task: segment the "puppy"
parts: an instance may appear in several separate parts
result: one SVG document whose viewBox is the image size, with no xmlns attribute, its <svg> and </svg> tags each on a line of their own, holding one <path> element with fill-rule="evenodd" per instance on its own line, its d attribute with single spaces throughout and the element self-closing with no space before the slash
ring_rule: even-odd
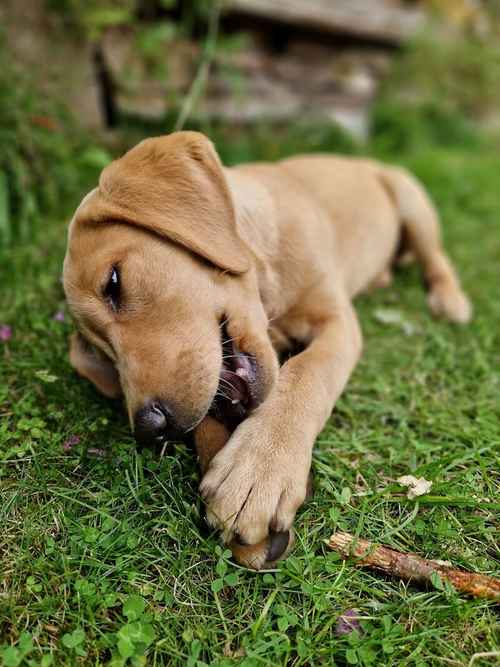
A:
<svg viewBox="0 0 500 667">
<path fill-rule="evenodd" d="M 388 284 L 392 265 L 401 251 L 414 253 L 422 267 L 432 313 L 458 323 L 468 322 L 472 311 L 451 263 L 442 248 L 436 212 L 420 184 L 405 171 L 369 160 L 318 155 L 300 156 L 273 164 L 259 163 L 224 169 L 211 142 L 200 133 L 183 132 L 145 140 L 102 171 L 98 186 L 84 198 L 71 222 L 64 268 L 64 289 L 79 332 L 71 340 L 70 359 L 74 367 L 108 397 L 124 396 L 132 428 L 139 444 L 161 443 L 194 431 L 203 474 L 200 490 L 206 502 L 208 520 L 232 546 L 236 560 L 256 569 L 264 568 L 288 551 L 294 516 L 306 497 L 313 444 L 344 388 L 361 353 L 362 337 L 351 299 L 373 285 Z M 304 350 L 279 367 L 279 356 L 298 343 Z"/>
</svg>

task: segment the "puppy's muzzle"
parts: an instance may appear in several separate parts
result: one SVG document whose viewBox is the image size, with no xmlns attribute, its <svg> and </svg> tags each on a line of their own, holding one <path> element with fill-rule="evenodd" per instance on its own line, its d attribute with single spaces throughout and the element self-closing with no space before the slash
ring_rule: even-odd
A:
<svg viewBox="0 0 500 667">
<path fill-rule="evenodd" d="M 162 444 L 167 441 L 179 438 L 181 431 L 168 407 L 162 401 L 153 401 L 143 406 L 136 414 L 134 420 L 134 434 L 138 445 L 143 446 L 158 444 Z"/>
</svg>

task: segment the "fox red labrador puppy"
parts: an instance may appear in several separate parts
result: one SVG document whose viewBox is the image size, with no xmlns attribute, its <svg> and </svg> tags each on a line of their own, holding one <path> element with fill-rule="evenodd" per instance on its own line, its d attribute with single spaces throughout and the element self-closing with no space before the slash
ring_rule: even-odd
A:
<svg viewBox="0 0 500 667">
<path fill-rule="evenodd" d="M 362 350 L 362 338 L 352 299 L 363 290 L 390 282 L 391 268 L 402 248 L 420 261 L 428 290 L 428 303 L 433 313 L 458 323 L 468 322 L 472 310 L 442 245 L 437 215 L 422 186 L 406 171 L 370 160 L 322 155 L 303 155 L 272 164 L 260 163 L 224 168 L 211 142 L 202 133 L 180 132 L 145 140 L 103 170 L 98 186 L 83 199 L 71 223 L 64 267 L 64 288 L 79 332 L 72 337 L 70 357 L 74 367 L 108 397 L 123 395 L 137 441 L 143 444 L 163 442 L 193 431 L 203 472 L 200 488 L 211 524 L 221 529 L 237 560 L 257 569 L 267 566 L 289 550 L 293 518 L 306 497 L 313 444 L 345 386 Z M 280 366 L 279 355 L 298 343 L 304 350 Z"/>
</svg>

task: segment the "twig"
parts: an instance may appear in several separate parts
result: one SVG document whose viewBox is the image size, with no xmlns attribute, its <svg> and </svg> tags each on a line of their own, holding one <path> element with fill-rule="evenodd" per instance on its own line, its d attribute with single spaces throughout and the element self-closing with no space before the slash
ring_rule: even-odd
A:
<svg viewBox="0 0 500 667">
<path fill-rule="evenodd" d="M 206 41 L 204 50 L 198 70 L 188 93 L 185 98 L 174 128 L 176 132 L 182 129 L 191 114 L 193 107 L 198 100 L 205 86 L 216 49 L 222 0 L 214 0 L 212 10 L 210 16 Z"/>
<path fill-rule="evenodd" d="M 338 552 L 345 558 L 353 556 L 359 559 L 356 564 L 373 568 L 403 579 L 422 583 L 432 582 L 433 575 L 437 575 L 454 586 L 457 590 L 473 596 L 500 600 L 500 579 L 456 569 L 439 561 L 425 559 L 413 553 L 403 553 L 385 546 L 379 546 L 371 542 L 344 532 L 337 532 L 332 535 L 328 543 L 329 547 Z"/>
<path fill-rule="evenodd" d="M 479 652 L 474 654 L 471 658 L 468 664 L 468 667 L 472 667 L 476 660 L 478 660 L 482 658 L 487 658 L 485 659 L 491 658 L 500 657 L 500 651 L 492 651 L 490 652 Z"/>
</svg>

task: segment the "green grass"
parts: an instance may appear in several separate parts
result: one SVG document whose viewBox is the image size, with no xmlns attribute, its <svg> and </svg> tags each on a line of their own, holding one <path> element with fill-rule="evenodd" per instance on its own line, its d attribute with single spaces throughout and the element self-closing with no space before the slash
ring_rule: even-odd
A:
<svg viewBox="0 0 500 667">
<path fill-rule="evenodd" d="M 380 128 L 375 150 L 386 158 L 412 167 L 428 186 L 441 211 L 446 242 L 476 309 L 474 323 L 461 329 L 430 319 L 416 268 L 399 273 L 394 286 L 357 301 L 365 336 L 364 356 L 314 451 L 315 497 L 297 516 L 297 543 L 292 555 L 273 572 L 255 573 L 233 566 L 203 522 L 203 507 L 197 494 L 198 474 L 192 450 L 185 446 L 172 447 L 160 461 L 149 452 L 137 454 L 122 407 L 101 397 L 71 371 L 67 357 L 67 340 L 72 324 L 52 319 L 64 305 L 60 277 L 65 241 L 65 220 L 41 220 L 35 242 L 16 246 L 0 258 L 0 322 L 12 325 L 12 339 L 0 347 L 0 665 L 124 664 L 120 657 L 130 655 L 132 664 L 186 665 L 468 665 L 475 653 L 500 651 L 496 611 L 492 603 L 465 598 L 442 586 L 427 591 L 342 562 L 326 548 L 325 541 L 335 529 L 343 529 L 430 557 L 449 560 L 458 566 L 499 576 L 498 535 L 495 524 L 499 511 L 500 392 L 499 195 L 500 158 L 494 145 L 470 138 L 464 129 L 445 141 L 409 141 L 404 131 L 396 142 Z M 263 155 L 331 146 L 327 132 L 279 148 L 279 139 L 223 145 L 222 153 L 228 159 L 247 159 L 258 150 Z M 417 502 L 407 501 L 394 479 L 407 472 L 433 480 L 432 495 Z M 360 632 L 337 637 L 335 626 L 343 610 L 355 608 L 362 618 Z M 412 336 L 376 318 L 380 308 L 397 310 L 413 329 Z M 497 664 L 494 656 L 475 659 L 474 666 Z M 81 438 L 68 452 L 62 446 L 72 435 Z"/>
</svg>

